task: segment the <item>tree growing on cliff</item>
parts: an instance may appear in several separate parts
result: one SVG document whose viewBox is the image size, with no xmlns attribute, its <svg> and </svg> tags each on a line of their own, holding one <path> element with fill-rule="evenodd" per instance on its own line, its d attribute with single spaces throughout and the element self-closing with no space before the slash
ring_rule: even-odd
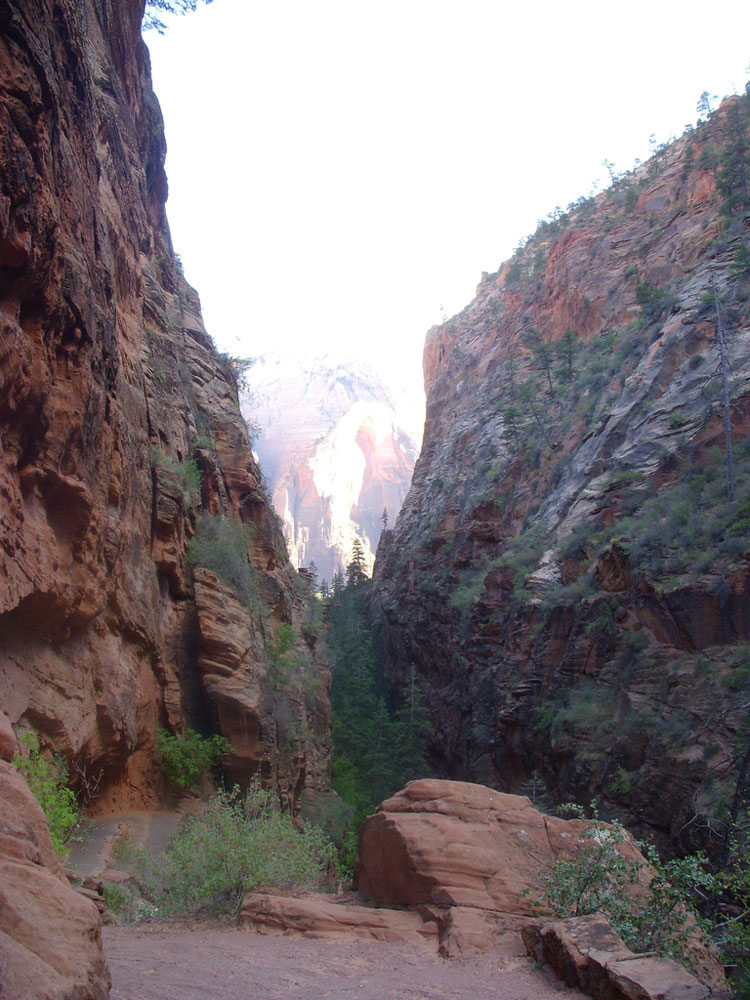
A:
<svg viewBox="0 0 750 1000">
<path fill-rule="evenodd" d="M 142 26 L 142 30 L 155 30 L 162 35 L 166 29 L 166 25 L 161 19 L 160 14 L 184 14 L 195 11 L 199 2 L 210 4 L 213 0 L 146 0 L 146 6 Z"/>
<path fill-rule="evenodd" d="M 352 562 L 348 565 L 346 574 L 347 586 L 357 586 L 367 579 L 366 563 L 363 546 L 359 538 L 355 537 L 352 547 Z"/>
</svg>

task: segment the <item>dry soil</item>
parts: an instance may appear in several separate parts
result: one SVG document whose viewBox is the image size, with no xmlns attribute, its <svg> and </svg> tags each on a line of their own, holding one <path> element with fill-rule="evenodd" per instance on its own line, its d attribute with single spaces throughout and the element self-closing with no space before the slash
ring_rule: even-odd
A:
<svg viewBox="0 0 750 1000">
<path fill-rule="evenodd" d="M 430 950 L 399 944 L 323 940 L 297 937 L 270 937 L 223 927 L 154 925 L 104 927 L 104 944 L 113 979 L 112 1000 L 272 1000 L 342 998 L 349 1000 L 546 1000 L 575 1000 L 583 996 L 535 968 L 527 958 L 514 954 L 442 959 Z"/>
</svg>

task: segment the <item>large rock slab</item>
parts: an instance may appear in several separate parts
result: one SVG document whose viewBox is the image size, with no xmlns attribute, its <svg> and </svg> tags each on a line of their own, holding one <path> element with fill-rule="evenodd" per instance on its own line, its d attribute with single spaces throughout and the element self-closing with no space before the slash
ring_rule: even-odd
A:
<svg viewBox="0 0 750 1000">
<path fill-rule="evenodd" d="M 435 947 L 438 931 L 437 923 L 414 911 L 369 907 L 346 901 L 337 901 L 329 896 L 314 893 L 304 897 L 283 896 L 260 893 L 249 893 L 244 897 L 239 924 L 247 929 L 266 934 L 297 934 L 310 937 L 404 942 Z"/>
<path fill-rule="evenodd" d="M 501 793 L 481 785 L 433 779 L 414 781 L 390 799 L 386 800 L 366 822 L 361 837 L 356 881 L 360 892 L 387 905 L 433 904 L 444 907 L 460 906 L 531 916 L 538 912 L 534 904 L 542 872 L 549 870 L 556 860 L 574 856 L 584 824 L 577 820 L 564 820 L 539 813 L 526 797 Z M 622 850 L 632 857 L 638 852 L 627 842 Z"/>
<path fill-rule="evenodd" d="M 477 784 L 430 779 L 412 782 L 376 810 L 363 826 L 357 868 L 358 890 L 381 905 L 427 907 L 434 912 L 439 925 L 441 955 L 472 954 L 495 951 L 508 932 L 518 930 L 541 912 L 535 903 L 541 896 L 542 877 L 551 871 L 556 862 L 576 858 L 585 843 L 585 822 L 548 816 L 537 811 L 526 797 L 504 794 Z M 690 942 L 691 958 L 701 980 L 720 990 L 725 985 L 722 967 L 696 931 Z M 616 848 L 623 857 L 641 864 L 639 882 L 631 886 L 635 898 L 645 893 L 651 871 L 632 840 L 626 837 Z M 624 948 L 629 962 L 634 957 L 619 939 L 617 943 L 587 943 L 586 949 L 614 952 Z M 623 978 L 639 967 L 629 964 Z"/>
<path fill-rule="evenodd" d="M 522 933 L 528 951 L 540 962 L 549 963 L 563 982 L 601 1000 L 706 1000 L 710 997 L 730 997 L 720 984 L 706 985 L 677 962 L 651 954 L 638 955 L 630 951 L 602 914 L 586 916 L 527 926 Z"/>
<path fill-rule="evenodd" d="M 105 1000 L 109 995 L 110 980 L 101 945 L 101 921 L 95 904 L 72 890 L 57 861 L 42 810 L 21 774 L 9 763 L 0 760 L 0 1000 Z"/>
</svg>

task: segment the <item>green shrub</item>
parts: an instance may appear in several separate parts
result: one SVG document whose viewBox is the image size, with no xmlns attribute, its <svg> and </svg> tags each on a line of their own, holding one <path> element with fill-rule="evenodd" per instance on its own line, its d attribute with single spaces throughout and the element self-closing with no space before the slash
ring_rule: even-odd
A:
<svg viewBox="0 0 750 1000">
<path fill-rule="evenodd" d="M 151 454 L 151 461 L 153 466 L 163 468 L 177 476 L 182 482 L 185 500 L 189 503 L 200 495 L 202 483 L 202 476 L 196 462 L 191 459 L 179 462 L 162 452 L 160 448 L 154 448 Z"/>
<path fill-rule="evenodd" d="M 213 572 L 232 588 L 239 599 L 249 602 L 257 598 L 257 585 L 255 572 L 249 561 L 248 554 L 248 546 L 250 539 L 250 528 L 235 520 L 205 513 L 199 519 L 195 534 L 188 545 L 188 559 L 191 564 L 207 568 Z"/>
<path fill-rule="evenodd" d="M 310 826 L 301 831 L 295 828 L 289 815 L 274 809 L 270 793 L 263 791 L 257 777 L 244 797 L 236 787 L 232 793 L 220 791 L 208 801 L 203 814 L 186 816 L 180 829 L 171 840 L 166 851 L 156 863 L 149 879 L 149 891 L 159 911 L 164 913 L 209 912 L 230 912 L 237 915 L 244 894 L 260 885 L 299 890 L 319 887 L 335 853 L 320 829 Z"/>
<path fill-rule="evenodd" d="M 707 870 L 705 856 L 698 854 L 662 864 L 654 847 L 643 847 L 653 875 L 647 887 L 643 862 L 625 857 L 621 849 L 628 838 L 625 829 L 616 821 L 610 824 L 603 823 L 594 809 L 594 817 L 586 825 L 580 836 L 578 853 L 572 860 L 558 861 L 542 879 L 542 898 L 535 901 L 537 908 L 563 918 L 603 912 L 631 949 L 637 952 L 652 951 L 690 965 L 689 940 L 690 915 L 698 916 L 694 901 L 699 895 L 719 891 L 719 879 Z M 568 805 L 560 808 L 571 810 L 582 819 L 581 807 Z"/>
<path fill-rule="evenodd" d="M 162 769 L 168 781 L 176 787 L 183 790 L 197 787 L 202 777 L 219 764 L 224 755 L 233 752 L 232 748 L 222 736 L 216 735 L 206 738 L 192 730 L 187 730 L 184 736 L 171 735 L 165 728 L 157 727 L 156 734 L 157 749 L 162 758 Z"/>
<path fill-rule="evenodd" d="M 81 813 L 74 792 L 65 785 L 68 775 L 67 767 L 60 758 L 56 758 L 53 766 L 40 753 L 38 738 L 34 733 L 28 732 L 18 736 L 18 741 L 24 752 L 19 756 L 14 757 L 12 763 L 24 776 L 32 792 L 39 802 L 46 818 L 54 848 L 58 855 L 65 857 L 70 853 L 67 845 L 80 822 Z"/>
<path fill-rule="evenodd" d="M 280 623 L 275 636 L 272 641 L 267 644 L 267 652 L 269 667 L 269 678 L 274 688 L 288 682 L 295 668 L 296 662 L 294 655 L 295 635 L 292 625 L 288 623 Z"/>
</svg>

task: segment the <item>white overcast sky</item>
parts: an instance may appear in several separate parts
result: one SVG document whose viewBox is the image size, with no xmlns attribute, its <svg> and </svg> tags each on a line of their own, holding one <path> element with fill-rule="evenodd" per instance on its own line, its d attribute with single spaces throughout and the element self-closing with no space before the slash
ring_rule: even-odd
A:
<svg viewBox="0 0 750 1000">
<path fill-rule="evenodd" d="M 744 88 L 750 56 L 750 4 L 747 0 L 619 2 L 506 2 L 491 0 L 216 0 L 189 16 L 171 19 L 165 36 L 148 33 L 155 88 L 164 113 L 168 146 L 169 221 L 188 279 L 201 294 L 206 324 L 219 349 L 244 357 L 271 351 L 343 353 L 358 356 L 421 386 L 421 351 L 427 328 L 469 303 L 483 271 L 493 271 L 556 204 L 563 207 L 605 179 L 604 158 L 623 170 L 649 155 L 649 136 L 662 141 L 696 119 L 696 103 L 703 89 L 720 96 Z"/>
</svg>

